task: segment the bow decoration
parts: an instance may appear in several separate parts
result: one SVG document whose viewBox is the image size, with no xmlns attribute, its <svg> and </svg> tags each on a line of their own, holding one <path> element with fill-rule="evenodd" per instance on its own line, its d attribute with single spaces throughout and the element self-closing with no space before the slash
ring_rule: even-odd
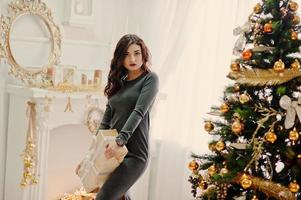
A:
<svg viewBox="0 0 301 200">
<path fill-rule="evenodd" d="M 282 96 L 279 103 L 281 108 L 285 109 L 287 111 L 286 113 L 285 124 L 285 128 L 288 129 L 292 128 L 295 123 L 295 122 L 296 113 L 298 117 L 300 122 L 301 122 L 301 97 L 299 97 L 297 101 L 292 101 L 287 95 L 283 95 L 285 96 Z"/>
<path fill-rule="evenodd" d="M 236 42 L 235 43 L 235 47 L 234 45 L 233 51 L 235 55 L 240 55 L 240 53 L 243 49 L 246 43 L 245 33 L 247 33 L 251 31 L 251 24 L 248 20 L 243 26 L 239 26 L 233 30 L 233 35 L 237 36 L 238 34 L 239 36 Z"/>
</svg>

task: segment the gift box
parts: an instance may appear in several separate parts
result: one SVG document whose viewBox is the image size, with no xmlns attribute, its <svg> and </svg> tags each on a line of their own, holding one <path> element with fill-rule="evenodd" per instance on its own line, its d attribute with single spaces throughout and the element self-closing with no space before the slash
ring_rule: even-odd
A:
<svg viewBox="0 0 301 200">
<path fill-rule="evenodd" d="M 78 175 L 84 188 L 85 188 L 86 192 L 90 192 L 98 188 L 101 188 L 104 183 L 107 179 L 111 172 L 113 172 L 120 164 L 123 160 L 128 151 L 125 146 L 121 147 L 117 152 L 113 158 L 107 159 L 104 154 L 106 146 L 109 142 L 114 141 L 118 133 L 116 129 L 110 130 L 99 130 L 97 135 L 93 136 L 93 140 L 88 152 L 85 157 L 81 163 L 78 171 Z"/>
</svg>

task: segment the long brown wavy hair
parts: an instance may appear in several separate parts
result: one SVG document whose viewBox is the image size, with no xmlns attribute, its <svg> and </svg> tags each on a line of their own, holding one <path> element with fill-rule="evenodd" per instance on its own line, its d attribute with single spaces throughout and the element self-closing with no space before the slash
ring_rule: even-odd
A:
<svg viewBox="0 0 301 200">
<path fill-rule="evenodd" d="M 139 45 L 141 48 L 142 58 L 143 62 L 142 67 L 141 67 L 144 72 L 148 71 L 149 73 L 150 69 L 149 70 L 150 62 L 150 53 L 143 40 L 136 35 L 134 34 L 127 34 L 122 37 L 118 42 L 115 49 L 113 58 L 112 58 L 110 66 L 110 71 L 108 75 L 108 81 L 106 86 L 105 87 L 104 94 L 109 98 L 111 97 L 115 94 L 122 88 L 123 84 L 123 80 L 127 74 L 127 70 L 123 65 L 127 50 L 130 45 L 135 44 Z"/>
</svg>

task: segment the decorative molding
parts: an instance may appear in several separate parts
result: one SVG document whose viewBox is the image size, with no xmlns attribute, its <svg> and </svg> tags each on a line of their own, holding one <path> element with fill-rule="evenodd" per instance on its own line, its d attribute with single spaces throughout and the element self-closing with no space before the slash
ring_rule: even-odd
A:
<svg viewBox="0 0 301 200">
<path fill-rule="evenodd" d="M 59 98 L 66 98 L 70 97 L 73 99 L 86 99 L 87 95 L 91 95 L 91 99 L 98 99 L 104 101 L 106 101 L 106 97 L 102 96 L 100 96 L 101 92 L 94 93 L 92 92 L 78 92 L 66 93 L 55 91 L 48 90 L 44 89 L 34 88 L 29 88 L 22 86 L 12 85 L 8 84 L 10 85 L 7 85 L 7 89 L 8 93 L 13 94 L 19 96 L 29 97 L 36 98 L 40 98 L 44 99 L 46 97 L 44 96 Z"/>
<path fill-rule="evenodd" d="M 66 0 L 65 3 L 65 10 L 68 12 L 65 12 L 65 24 L 76 27 L 83 27 L 87 25 L 91 25 L 95 24 L 95 0 Z"/>
</svg>

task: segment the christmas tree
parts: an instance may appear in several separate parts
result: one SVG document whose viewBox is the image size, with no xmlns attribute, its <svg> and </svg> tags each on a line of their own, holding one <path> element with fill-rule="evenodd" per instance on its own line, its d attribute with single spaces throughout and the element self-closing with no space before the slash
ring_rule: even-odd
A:
<svg viewBox="0 0 301 200">
<path fill-rule="evenodd" d="M 297 15 L 298 4 L 291 0 L 263 0 L 255 6 L 246 23 L 234 30 L 234 34 L 239 36 L 233 51 L 233 59 L 228 77 L 235 82 L 224 90 L 223 101 L 220 106 L 212 107 L 209 114 L 216 116 L 205 121 L 205 130 L 212 135 L 213 140 L 209 144 L 209 148 L 213 153 L 204 155 L 192 155 L 192 160 L 189 164 L 189 168 L 192 172 L 188 180 L 192 185 L 192 194 L 197 199 L 213 200 L 217 199 L 276 200 L 301 200 L 300 186 L 301 182 L 301 95 L 301 73 L 300 66 L 301 58 L 300 49 L 301 41 L 298 36 L 301 29 L 299 24 L 300 19 Z"/>
</svg>

